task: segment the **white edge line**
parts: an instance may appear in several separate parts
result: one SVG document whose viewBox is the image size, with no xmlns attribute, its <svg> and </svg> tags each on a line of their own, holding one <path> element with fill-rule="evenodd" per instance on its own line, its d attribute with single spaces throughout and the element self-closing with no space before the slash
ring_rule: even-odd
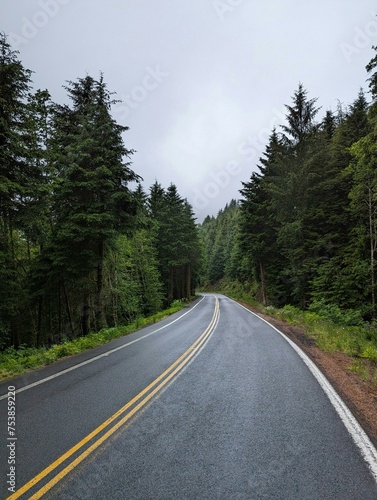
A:
<svg viewBox="0 0 377 500">
<path fill-rule="evenodd" d="M 63 375 L 74 370 L 97 360 L 103 357 L 106 357 L 111 354 L 117 351 L 125 348 L 150 336 L 166 328 L 181 319 L 188 314 L 194 310 L 202 301 L 207 296 L 203 296 L 197 304 L 178 318 L 163 326 L 141 337 L 99 355 L 66 369 L 59 372 L 55 374 L 40 380 L 16 390 L 15 393 L 19 393 L 34 387 Z M 6 399 L 8 397 L 8 393 L 4 395 L 0 396 L 0 400 Z"/>
<path fill-rule="evenodd" d="M 324 375 L 315 364 L 301 348 L 290 339 L 282 332 L 263 318 L 232 299 L 228 299 L 238 304 L 241 307 L 267 324 L 277 332 L 287 341 L 300 357 L 307 366 L 322 388 L 332 404 L 356 445 L 359 448 L 364 459 L 367 463 L 375 481 L 377 484 L 377 451 L 373 444 L 352 413 L 345 403 Z"/>
</svg>

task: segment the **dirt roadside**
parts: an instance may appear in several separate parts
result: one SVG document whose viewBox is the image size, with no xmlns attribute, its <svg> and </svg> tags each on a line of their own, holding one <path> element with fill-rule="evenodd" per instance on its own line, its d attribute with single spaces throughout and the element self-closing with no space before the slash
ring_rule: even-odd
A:
<svg viewBox="0 0 377 500">
<path fill-rule="evenodd" d="M 349 370 L 354 361 L 352 358 L 342 353 L 330 353 L 322 351 L 315 345 L 315 341 L 306 336 L 304 328 L 291 325 L 285 322 L 269 316 L 261 312 L 244 302 L 238 301 L 245 307 L 254 312 L 269 322 L 283 333 L 301 348 L 321 370 L 348 406 L 373 443 L 377 448 L 377 386 L 362 380 L 357 374 Z"/>
</svg>

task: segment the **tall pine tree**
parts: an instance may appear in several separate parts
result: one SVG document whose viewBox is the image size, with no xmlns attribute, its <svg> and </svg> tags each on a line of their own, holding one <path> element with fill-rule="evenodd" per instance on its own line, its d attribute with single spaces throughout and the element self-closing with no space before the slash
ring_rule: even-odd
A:
<svg viewBox="0 0 377 500">
<path fill-rule="evenodd" d="M 134 151 L 126 149 L 121 134 L 128 128 L 118 125 L 112 118 L 110 112 L 112 100 L 101 75 L 98 81 L 89 76 L 68 84 L 67 90 L 73 106 L 56 106 L 54 114 L 54 130 L 51 141 L 53 164 L 57 177 L 54 192 L 54 215 L 53 244 L 49 250 L 52 267 L 50 274 L 59 285 L 64 297 L 68 319 L 72 335 L 79 333 L 86 335 L 91 329 L 99 329 L 107 325 L 104 296 L 104 263 L 108 246 L 115 238 L 117 234 L 130 232 L 136 212 L 136 203 L 128 184 L 140 178 L 131 170 L 129 159 Z"/>
<path fill-rule="evenodd" d="M 0 333 L 1 339 L 0 344 L 9 342 L 17 346 L 19 342 L 19 333 L 23 324 L 21 311 L 25 308 L 25 277 L 20 271 L 20 264 L 19 259 L 24 260 L 23 242 L 19 232 L 21 221 L 28 206 L 28 197 L 30 185 L 36 175 L 34 166 L 28 159 L 28 144 L 30 132 L 27 118 L 28 114 L 27 105 L 30 92 L 31 80 L 31 71 L 24 68 L 17 55 L 11 48 L 4 33 L 0 33 Z"/>
</svg>

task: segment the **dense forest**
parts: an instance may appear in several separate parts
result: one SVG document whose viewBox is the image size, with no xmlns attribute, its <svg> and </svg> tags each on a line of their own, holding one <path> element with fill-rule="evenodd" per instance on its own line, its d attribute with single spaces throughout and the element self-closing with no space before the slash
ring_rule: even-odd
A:
<svg viewBox="0 0 377 500">
<path fill-rule="evenodd" d="M 270 137 L 257 171 L 253 172 L 249 181 L 242 183 L 241 201 L 233 201 L 215 217 L 207 217 L 200 228 L 204 249 L 203 281 L 212 285 L 223 278 L 250 284 L 260 302 L 280 307 L 288 304 L 304 309 L 318 309 L 334 306 L 359 318 L 370 321 L 376 319 L 377 188 L 377 54 L 366 67 L 372 103 L 368 101 L 362 89 L 348 108 L 340 105 L 336 111 L 327 110 L 321 120 L 317 119 L 320 109 L 315 98 L 309 98 L 307 91 L 301 83 L 286 108 L 286 123 L 271 131 Z"/>
<path fill-rule="evenodd" d="M 88 76 L 66 84 L 69 105 L 52 103 L 48 90 L 32 90 L 31 71 L 25 68 L 9 44 L 5 34 L 0 34 L 0 348 L 23 345 L 32 346 L 48 345 L 87 334 L 105 327 L 126 324 L 137 317 L 154 313 L 177 299 L 188 298 L 193 292 L 200 264 L 198 231 L 191 205 L 180 196 L 174 183 L 165 189 L 156 181 L 147 194 L 140 185 L 141 177 L 131 169 L 131 159 L 134 152 L 123 144 L 123 133 L 128 130 L 114 121 L 111 114 L 112 94 L 107 88 L 102 75 L 96 80 Z"/>
<path fill-rule="evenodd" d="M 53 103 L 48 90 L 32 90 L 32 71 L 25 68 L 3 33 L 0 38 L 0 348 L 49 345 L 107 327 L 127 324 L 136 318 L 154 313 L 178 299 L 191 297 L 198 282 L 212 286 L 225 278 L 250 286 L 259 302 L 280 307 L 288 304 L 305 309 L 336 307 L 356 320 L 376 320 L 377 184 L 377 54 L 367 66 L 371 103 L 361 89 L 353 103 L 321 114 L 316 98 L 309 98 L 307 91 L 301 83 L 287 106 L 286 122 L 272 131 L 257 170 L 250 164 L 251 179 L 242 183 L 241 200 L 233 200 L 215 217 L 208 216 L 198 227 L 191 205 L 179 193 L 174 183 L 164 189 L 157 181 L 145 192 L 140 177 L 131 167 L 134 151 L 124 146 L 123 137 L 129 128 L 117 124 L 110 112 L 115 101 L 101 74 L 97 81 L 90 76 L 66 83 L 67 105 Z"/>
</svg>

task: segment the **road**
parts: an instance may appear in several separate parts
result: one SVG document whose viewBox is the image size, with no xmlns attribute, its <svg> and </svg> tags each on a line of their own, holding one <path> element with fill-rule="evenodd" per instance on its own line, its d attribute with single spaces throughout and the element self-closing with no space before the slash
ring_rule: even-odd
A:
<svg viewBox="0 0 377 500">
<path fill-rule="evenodd" d="M 189 307 L 157 324 L 101 347 L 0 384 L 1 440 L 0 464 L 2 476 L 0 498 L 111 499 L 377 499 L 377 452 L 322 375 L 277 331 L 270 325 L 223 295 L 204 294 Z M 16 387 L 16 440 L 8 437 L 6 424 L 7 387 Z M 9 456 L 16 453 L 16 494 L 9 493 L 6 474 L 10 473 Z"/>
</svg>

